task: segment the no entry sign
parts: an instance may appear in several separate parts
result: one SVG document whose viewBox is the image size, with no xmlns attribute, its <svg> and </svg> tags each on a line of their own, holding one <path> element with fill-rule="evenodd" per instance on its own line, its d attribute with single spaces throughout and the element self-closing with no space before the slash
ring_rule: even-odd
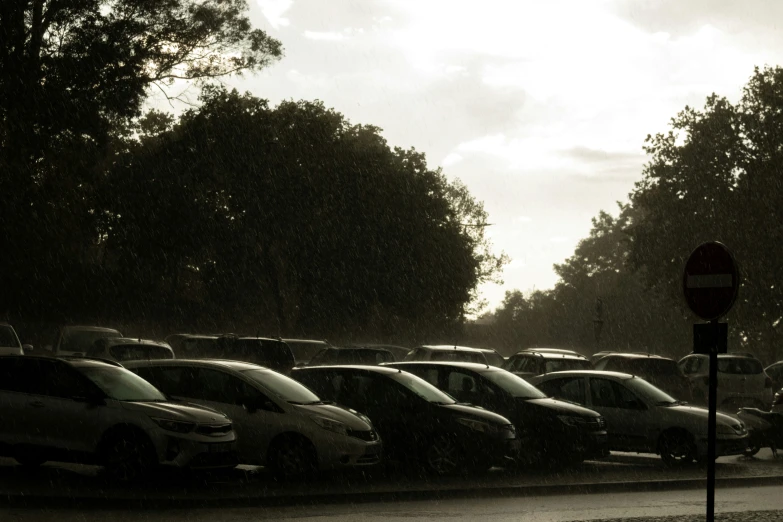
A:
<svg viewBox="0 0 783 522">
<path fill-rule="evenodd" d="M 695 315 L 706 321 L 717 320 L 730 310 L 737 296 L 739 285 L 739 272 L 733 256 L 726 246 L 718 242 L 707 242 L 696 248 L 687 261 L 684 272 L 683 283 L 684 296 L 688 305 Z"/>
</svg>

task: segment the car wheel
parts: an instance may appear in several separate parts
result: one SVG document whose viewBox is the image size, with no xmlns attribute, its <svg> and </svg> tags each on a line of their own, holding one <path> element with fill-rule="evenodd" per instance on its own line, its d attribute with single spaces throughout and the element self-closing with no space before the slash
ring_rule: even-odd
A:
<svg viewBox="0 0 783 522">
<path fill-rule="evenodd" d="M 148 437 L 142 432 L 134 430 L 129 430 L 109 434 L 103 445 L 102 458 L 106 471 L 112 478 L 123 481 L 135 481 L 153 469 L 158 463 L 154 447 Z"/>
<path fill-rule="evenodd" d="M 660 453 L 662 460 L 669 465 L 682 465 L 692 462 L 695 458 L 695 446 L 690 435 L 686 432 L 679 430 L 670 430 L 662 434 L 659 445 Z"/>
<path fill-rule="evenodd" d="M 447 475 L 452 474 L 462 468 L 463 458 L 461 451 L 452 437 L 438 436 L 427 445 L 424 455 L 424 463 L 428 471 L 438 475 Z"/>
<path fill-rule="evenodd" d="M 309 441 L 303 438 L 295 437 L 286 437 L 274 443 L 269 450 L 268 462 L 271 469 L 276 476 L 282 478 L 286 478 L 305 477 L 314 474 L 317 469 L 317 457 L 315 449 Z"/>
</svg>

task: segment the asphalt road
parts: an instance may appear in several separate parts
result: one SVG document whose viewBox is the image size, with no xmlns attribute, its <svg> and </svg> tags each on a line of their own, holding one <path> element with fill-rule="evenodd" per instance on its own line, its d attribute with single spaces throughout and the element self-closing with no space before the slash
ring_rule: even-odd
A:
<svg viewBox="0 0 783 522">
<path fill-rule="evenodd" d="M 653 517 L 651 521 L 703 520 L 705 492 L 698 490 L 660 492 L 592 494 L 498 498 L 451 499 L 443 501 L 415 501 L 305 506 L 186 509 L 164 509 L 139 510 L 131 508 L 122 510 L 104 509 L 99 510 L 27 508 L 0 508 L 0 519 L 4 522 L 40 521 L 75 522 L 111 521 L 178 522 L 230 522 L 266 520 L 321 522 L 358 522 L 389 521 L 410 522 L 429 520 L 441 520 L 454 522 L 483 520 L 487 521 L 564 522 L 588 520 L 625 520 L 638 517 Z M 735 522 L 783 521 L 783 498 L 780 486 L 763 486 L 750 488 L 733 488 L 719 489 L 716 494 L 716 513 L 723 514 L 717 519 Z"/>
</svg>

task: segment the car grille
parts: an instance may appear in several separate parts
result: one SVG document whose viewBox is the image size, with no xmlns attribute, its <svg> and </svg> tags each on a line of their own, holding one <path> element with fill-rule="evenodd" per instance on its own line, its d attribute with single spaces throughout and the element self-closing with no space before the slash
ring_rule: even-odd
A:
<svg viewBox="0 0 783 522">
<path fill-rule="evenodd" d="M 196 432 L 202 435 L 211 436 L 219 436 L 224 435 L 232 431 L 232 426 L 230 422 L 226 424 L 212 425 L 200 425 L 196 428 Z"/>
<path fill-rule="evenodd" d="M 376 430 L 353 430 L 349 429 L 346 433 L 350 436 L 365 441 L 369 442 L 373 442 L 378 440 L 378 436 Z"/>
<path fill-rule="evenodd" d="M 597 431 L 601 431 L 606 430 L 606 421 L 604 417 L 599 417 L 591 419 L 584 423 L 584 425 L 588 430 Z"/>
</svg>

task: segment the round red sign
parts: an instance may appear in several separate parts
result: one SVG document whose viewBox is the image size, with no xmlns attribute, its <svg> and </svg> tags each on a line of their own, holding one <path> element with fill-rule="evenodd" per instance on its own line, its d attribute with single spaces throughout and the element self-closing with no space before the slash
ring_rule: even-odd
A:
<svg viewBox="0 0 783 522">
<path fill-rule="evenodd" d="M 686 301 L 693 313 L 702 319 L 709 321 L 718 319 L 727 313 L 733 305 L 736 299 L 740 282 L 739 271 L 733 256 L 726 246 L 718 242 L 707 242 L 696 248 L 689 258 L 685 266 L 683 281 L 683 290 Z"/>
</svg>

